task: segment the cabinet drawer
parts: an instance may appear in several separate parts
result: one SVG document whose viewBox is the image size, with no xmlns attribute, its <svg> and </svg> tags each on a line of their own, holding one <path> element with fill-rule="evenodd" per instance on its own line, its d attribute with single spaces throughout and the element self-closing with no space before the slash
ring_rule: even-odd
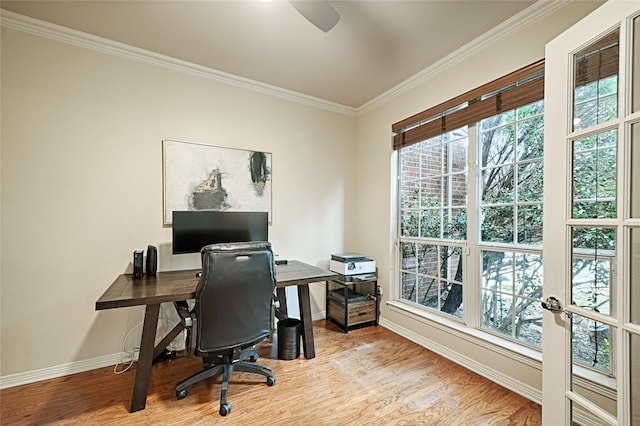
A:
<svg viewBox="0 0 640 426">
<path fill-rule="evenodd" d="M 347 324 L 343 324 L 346 326 L 350 326 L 362 323 L 375 321 L 376 317 L 375 312 L 376 306 L 375 301 L 371 300 L 356 302 L 352 302 L 348 304 L 348 313 Z M 329 298 L 326 315 L 342 324 L 345 318 L 345 304 Z"/>
</svg>

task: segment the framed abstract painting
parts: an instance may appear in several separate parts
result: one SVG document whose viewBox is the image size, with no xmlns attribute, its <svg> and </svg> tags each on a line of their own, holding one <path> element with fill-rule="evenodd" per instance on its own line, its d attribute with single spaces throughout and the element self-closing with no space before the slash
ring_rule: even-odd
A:
<svg viewBox="0 0 640 426">
<path fill-rule="evenodd" d="M 199 210 L 232 211 L 266 211 L 269 215 L 269 224 L 272 219 L 272 201 L 271 168 L 272 154 L 263 152 L 221 147 L 204 144 L 163 139 L 164 225 L 172 224 L 172 211 Z"/>
</svg>

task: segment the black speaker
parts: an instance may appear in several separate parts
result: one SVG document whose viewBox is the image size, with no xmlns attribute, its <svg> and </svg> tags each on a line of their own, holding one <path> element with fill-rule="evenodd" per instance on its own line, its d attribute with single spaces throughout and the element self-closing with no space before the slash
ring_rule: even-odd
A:
<svg viewBox="0 0 640 426">
<path fill-rule="evenodd" d="M 134 251 L 133 254 L 133 279 L 141 279 L 143 274 L 143 251 Z"/>
<path fill-rule="evenodd" d="M 149 276 L 156 276 L 157 268 L 157 249 L 155 246 L 149 245 L 147 249 L 146 268 L 146 274 Z"/>
</svg>

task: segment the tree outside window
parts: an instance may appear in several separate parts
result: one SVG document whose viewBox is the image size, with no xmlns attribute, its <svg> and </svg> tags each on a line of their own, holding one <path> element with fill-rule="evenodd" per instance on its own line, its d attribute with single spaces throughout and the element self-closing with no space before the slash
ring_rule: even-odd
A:
<svg viewBox="0 0 640 426">
<path fill-rule="evenodd" d="M 480 258 L 481 316 L 480 327 L 535 347 L 541 347 L 542 335 L 542 314 L 539 300 L 542 296 L 543 280 L 542 245 L 543 179 L 543 137 L 544 129 L 543 100 L 484 119 L 479 123 L 480 209 Z"/>
</svg>

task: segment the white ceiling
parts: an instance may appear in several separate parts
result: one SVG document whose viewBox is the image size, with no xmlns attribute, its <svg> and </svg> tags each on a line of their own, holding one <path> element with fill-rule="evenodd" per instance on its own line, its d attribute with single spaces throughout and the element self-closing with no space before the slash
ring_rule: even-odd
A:
<svg viewBox="0 0 640 426">
<path fill-rule="evenodd" d="M 298 13 L 288 1 L 133 1 L 92 0 L 88 1 L 2 1 L 0 7 L 7 10 L 175 58 L 351 108 L 359 108 L 389 90 L 527 8 L 532 8 L 513 19 L 521 19 L 537 7 L 532 0 L 504 1 L 471 0 L 419 1 L 330 1 L 342 18 L 328 33 L 322 32 Z"/>
</svg>

